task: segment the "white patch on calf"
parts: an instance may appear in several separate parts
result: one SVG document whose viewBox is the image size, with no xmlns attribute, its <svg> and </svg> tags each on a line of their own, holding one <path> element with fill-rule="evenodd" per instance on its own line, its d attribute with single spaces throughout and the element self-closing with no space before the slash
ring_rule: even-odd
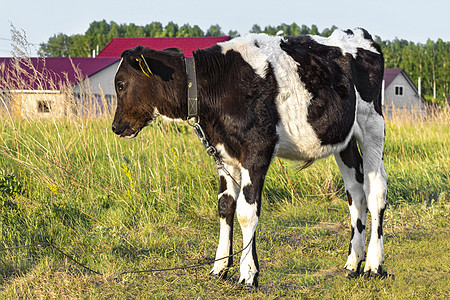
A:
<svg viewBox="0 0 450 300">
<path fill-rule="evenodd" d="M 351 54 L 355 59 L 357 55 L 357 49 L 360 48 L 379 54 L 380 54 L 372 45 L 372 41 L 364 38 L 364 34 L 361 29 L 357 29 L 353 30 L 353 35 L 337 29 L 333 32 L 331 36 L 327 38 L 316 35 L 310 37 L 318 43 L 329 46 L 337 47 L 342 50 L 343 54 L 347 53 Z"/>
<path fill-rule="evenodd" d="M 179 118 L 173 119 L 175 118 L 171 118 L 161 114 L 156 107 L 155 107 L 153 115 L 153 118 L 155 118 L 159 116 L 161 117 L 163 121 L 172 122 L 170 121 L 176 122 L 180 122 L 185 121 Z"/>
<path fill-rule="evenodd" d="M 239 282 L 243 281 L 247 284 L 253 284 L 254 276 L 258 273 L 252 251 L 253 243 L 252 239 L 254 235 L 258 221 L 257 212 L 257 203 L 249 204 L 243 191 L 245 187 L 252 184 L 248 170 L 241 168 L 241 190 L 237 201 L 236 212 L 238 220 L 240 224 L 243 236 L 243 247 L 248 247 L 242 254 L 240 262 L 240 277 Z"/>
<path fill-rule="evenodd" d="M 256 228 L 257 220 L 258 219 L 256 214 L 257 208 L 256 202 L 252 204 L 248 204 L 248 199 L 245 199 L 245 194 L 244 196 L 243 189 L 247 186 L 252 185 L 248 170 L 241 168 L 241 190 L 237 202 L 236 213 L 237 211 L 237 217 L 242 228 L 251 228 L 253 233 Z"/>
<path fill-rule="evenodd" d="M 236 159 L 230 156 L 225 149 L 224 145 L 222 144 L 217 144 L 215 148 L 221 157 L 223 162 L 224 163 L 231 166 L 241 169 L 242 167 L 241 163 Z M 240 180 L 240 178 L 233 178 L 239 182 Z"/>
<path fill-rule="evenodd" d="M 118 72 L 121 65 L 123 61 L 123 59 L 122 57 L 119 63 L 117 68 L 116 73 L 117 75 L 117 71 Z"/>
<path fill-rule="evenodd" d="M 265 78 L 269 59 L 268 55 L 270 54 L 260 48 L 261 44 L 270 44 L 272 48 L 278 47 L 282 37 L 275 37 L 269 36 L 265 34 L 250 34 L 243 37 L 235 38 L 229 41 L 217 44 L 222 47 L 222 53 L 225 54 L 229 51 L 233 50 L 240 53 L 243 59 L 254 69 L 255 73 L 261 77 L 261 78 Z M 257 47 L 256 42 L 258 45 Z"/>
<path fill-rule="evenodd" d="M 280 138 L 275 150 L 276 155 L 280 157 L 295 160 L 303 160 L 307 161 L 322 158 L 341 150 L 346 146 L 352 135 L 352 129 L 349 133 L 348 137 L 341 143 L 334 145 L 322 145 L 314 130 L 307 121 L 308 107 L 313 96 L 306 88 L 297 72 L 298 64 L 294 59 L 281 49 L 280 43 L 284 38 L 276 36 L 271 36 L 264 34 L 251 34 L 244 37 L 240 37 L 224 43 L 219 43 L 224 54 L 228 51 L 233 50 L 239 52 L 245 61 L 250 64 L 257 74 L 263 78 L 266 74 L 266 67 L 269 62 L 273 69 L 278 86 L 279 93 L 276 99 L 277 106 L 280 117 L 280 121 L 277 127 L 277 133 Z"/>
<path fill-rule="evenodd" d="M 380 168 L 378 172 L 370 172 L 366 178 L 368 178 L 370 189 L 368 196 L 368 208 L 371 213 L 372 225 L 371 236 L 367 252 L 367 257 L 364 271 L 375 270 L 382 271 L 377 269 L 384 262 L 384 258 L 383 235 L 379 239 L 378 232 L 378 228 L 382 220 L 380 220 L 380 211 L 385 208 L 386 186 L 386 181 Z M 382 167 L 384 170 L 384 166 L 379 166 Z"/>
<path fill-rule="evenodd" d="M 215 258 L 220 260 L 215 262 L 213 268 L 210 273 L 215 275 L 219 275 L 221 271 L 227 268 L 228 262 L 229 259 L 222 259 L 220 258 L 227 257 L 230 253 L 231 239 L 230 241 L 231 228 L 226 222 L 226 218 L 220 218 L 220 233 L 218 246 Z"/>
</svg>

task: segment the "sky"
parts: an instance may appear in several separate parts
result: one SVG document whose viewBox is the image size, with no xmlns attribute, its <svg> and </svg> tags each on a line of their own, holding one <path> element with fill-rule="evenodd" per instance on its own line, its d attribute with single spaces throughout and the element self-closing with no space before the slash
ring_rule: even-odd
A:
<svg viewBox="0 0 450 300">
<path fill-rule="evenodd" d="M 208 0 L 193 0 L 187 1 L 169 0 L 119 0 L 73 0 L 69 1 L 31 0 L 0 0 L 0 57 L 11 57 L 11 24 L 26 35 L 27 41 L 32 44 L 31 55 L 36 55 L 40 43 L 44 43 L 55 34 L 62 33 L 67 35 L 84 34 L 92 22 L 104 20 L 121 24 L 145 25 L 155 21 L 161 22 L 163 26 L 172 21 L 180 26 L 184 24 L 197 25 L 205 32 L 212 25 L 218 24 L 226 34 L 232 29 L 243 35 L 247 34 L 255 23 L 262 28 L 269 25 L 277 26 L 283 23 L 290 24 L 294 22 L 299 25 L 318 25 L 319 32 L 334 25 L 343 29 L 363 27 L 373 35 L 379 36 L 384 40 L 403 39 L 417 43 L 424 43 L 429 39 L 435 41 L 439 38 L 450 42 L 450 0 L 287 0 L 224 0 L 220 1 Z"/>
</svg>

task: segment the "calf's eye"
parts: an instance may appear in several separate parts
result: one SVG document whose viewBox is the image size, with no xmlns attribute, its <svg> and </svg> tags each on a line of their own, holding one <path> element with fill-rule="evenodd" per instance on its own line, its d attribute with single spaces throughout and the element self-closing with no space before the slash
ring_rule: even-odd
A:
<svg viewBox="0 0 450 300">
<path fill-rule="evenodd" d="M 118 91 L 122 91 L 124 88 L 124 83 L 121 81 L 120 81 L 116 83 L 117 89 Z"/>
</svg>

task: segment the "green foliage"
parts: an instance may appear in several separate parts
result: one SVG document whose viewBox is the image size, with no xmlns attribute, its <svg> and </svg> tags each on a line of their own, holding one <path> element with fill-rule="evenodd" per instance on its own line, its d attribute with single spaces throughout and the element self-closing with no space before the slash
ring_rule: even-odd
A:
<svg viewBox="0 0 450 300">
<path fill-rule="evenodd" d="M 24 192 L 23 183 L 16 178 L 17 177 L 12 174 L 7 174 L 5 170 L 0 170 L 0 199 L 4 199 L 8 197 L 12 197 L 13 198 L 17 196 L 22 195 Z"/>
<path fill-rule="evenodd" d="M 180 27 L 173 22 L 169 22 L 165 27 L 159 22 L 153 22 L 144 26 L 140 26 L 132 23 L 128 24 L 118 24 L 114 22 L 109 23 L 104 20 L 102 21 L 95 21 L 91 23 L 87 31 L 82 35 L 74 35 L 70 36 L 61 33 L 50 38 L 47 43 L 40 44 L 39 54 L 43 56 L 66 57 L 70 56 L 75 57 L 81 57 L 90 56 L 92 51 L 97 48 L 102 49 L 115 37 L 200 37 L 206 35 L 199 26 L 186 24 Z M 220 27 L 217 25 L 210 28 L 210 36 L 226 35 L 220 31 Z M 219 30 L 214 30 L 217 26 Z"/>
<path fill-rule="evenodd" d="M 306 24 L 301 27 L 294 22 L 290 25 L 284 23 L 280 25 L 276 26 L 266 26 L 263 31 L 260 26 L 256 24 L 251 28 L 250 33 L 265 33 L 271 35 L 281 34 L 283 36 L 292 36 L 309 35 L 307 34 L 314 35 L 320 35 L 326 37 L 330 36 L 333 31 L 338 27 L 332 25 L 331 29 L 325 28 L 321 33 L 316 25 L 312 25 L 310 29 Z"/>
<path fill-rule="evenodd" d="M 205 36 L 223 36 L 225 35 L 222 31 L 220 26 L 217 24 L 215 25 L 211 25 L 209 29 L 207 31 Z"/>
</svg>

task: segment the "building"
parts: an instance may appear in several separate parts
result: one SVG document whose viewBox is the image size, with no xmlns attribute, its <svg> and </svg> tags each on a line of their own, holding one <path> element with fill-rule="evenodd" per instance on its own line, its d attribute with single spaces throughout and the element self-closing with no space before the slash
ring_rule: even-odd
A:
<svg viewBox="0 0 450 300">
<path fill-rule="evenodd" d="M 396 69 L 386 68 L 384 72 L 384 92 L 382 101 L 388 117 L 392 115 L 394 112 L 411 113 L 422 117 L 425 113 L 426 101 L 423 96 L 419 94 L 419 91 L 410 78 L 403 69 Z"/>
<path fill-rule="evenodd" d="M 122 51 L 139 46 L 144 46 L 152 49 L 159 50 L 170 48 L 178 48 L 182 50 L 185 56 L 192 56 L 194 51 L 211 47 L 218 43 L 227 41 L 231 38 L 227 36 L 221 36 L 217 37 L 181 37 L 167 38 L 169 37 L 161 38 L 113 38 L 105 47 L 105 48 L 98 53 L 97 57 L 116 57 L 120 58 Z"/>
<path fill-rule="evenodd" d="M 118 58 L 52 58 L 0 58 L 0 87 L 2 102 L 2 106 L 8 106 L 10 111 L 14 114 L 24 117 L 33 117 L 64 116 L 74 113 L 73 108 L 80 103 L 73 103 L 72 99 L 74 95 L 79 98 L 82 93 L 99 96 L 102 95 L 102 91 L 101 85 L 89 85 L 87 91 L 86 87 L 81 88 L 80 83 L 85 82 L 87 78 L 94 76 L 98 72 L 118 61 Z"/>
</svg>

